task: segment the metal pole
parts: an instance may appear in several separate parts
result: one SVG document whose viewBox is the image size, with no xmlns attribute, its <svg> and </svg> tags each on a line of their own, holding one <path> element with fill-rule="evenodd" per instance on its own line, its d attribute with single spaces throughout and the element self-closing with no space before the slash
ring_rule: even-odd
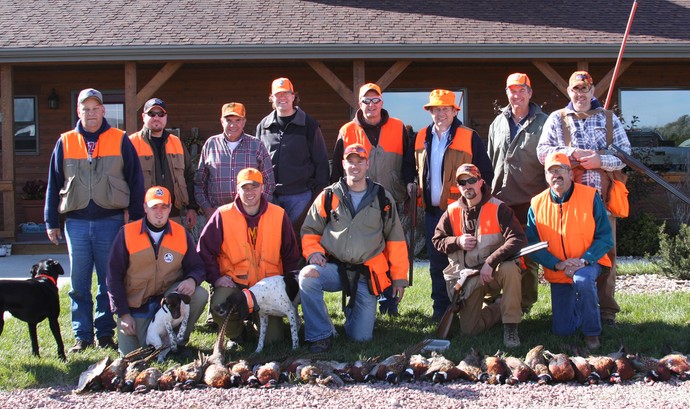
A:
<svg viewBox="0 0 690 409">
<path fill-rule="evenodd" d="M 604 108 L 609 110 L 610 103 L 618 73 L 620 64 L 623 56 L 630 30 L 634 17 L 637 7 L 637 0 L 635 0 L 633 4 L 621 46 L 617 59 L 610 85 L 607 95 Z"/>
</svg>

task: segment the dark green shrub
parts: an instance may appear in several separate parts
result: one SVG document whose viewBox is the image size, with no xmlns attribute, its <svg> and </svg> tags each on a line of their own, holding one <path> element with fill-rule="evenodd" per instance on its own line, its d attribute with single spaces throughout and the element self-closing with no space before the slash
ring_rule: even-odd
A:
<svg viewBox="0 0 690 409">
<path fill-rule="evenodd" d="M 659 228 L 659 251 L 658 253 L 659 259 L 657 263 L 662 273 L 667 276 L 685 280 L 690 279 L 690 225 L 682 224 L 677 234 L 673 236 L 665 232 L 665 224 Z"/>
<path fill-rule="evenodd" d="M 659 250 L 659 235 L 658 222 L 655 216 L 649 213 L 644 212 L 640 212 L 623 219 L 617 219 L 616 230 L 617 254 L 623 256 L 644 256 L 648 254 L 656 254 Z"/>
</svg>

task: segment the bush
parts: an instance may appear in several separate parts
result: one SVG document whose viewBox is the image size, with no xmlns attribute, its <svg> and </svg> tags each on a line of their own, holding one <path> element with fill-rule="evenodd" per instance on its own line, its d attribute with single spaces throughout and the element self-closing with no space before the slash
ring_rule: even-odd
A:
<svg viewBox="0 0 690 409">
<path fill-rule="evenodd" d="M 623 256 L 643 256 L 656 254 L 659 250 L 659 237 L 658 222 L 655 216 L 649 213 L 644 212 L 640 212 L 625 219 L 617 219 L 616 237 L 617 249 L 617 254 Z"/>
<path fill-rule="evenodd" d="M 686 280 L 690 279 L 690 226 L 683 224 L 681 225 L 677 235 L 673 236 L 665 232 L 665 223 L 659 229 L 659 253 L 658 251 L 659 260 L 657 263 L 661 271 L 664 275 L 678 279 Z"/>
</svg>

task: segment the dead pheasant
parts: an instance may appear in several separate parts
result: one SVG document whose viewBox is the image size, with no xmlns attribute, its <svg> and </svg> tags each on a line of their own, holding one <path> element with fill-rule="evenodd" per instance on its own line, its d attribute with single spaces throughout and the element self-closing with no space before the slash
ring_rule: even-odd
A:
<svg viewBox="0 0 690 409">
<path fill-rule="evenodd" d="M 370 373 L 374 367 L 378 362 L 380 358 L 378 357 L 362 359 L 356 361 L 349 367 L 348 372 L 349 376 L 356 382 L 364 382 L 369 380 L 371 376 Z"/>
<path fill-rule="evenodd" d="M 177 382 L 175 375 L 175 371 L 179 368 L 180 364 L 176 364 L 164 371 L 159 380 L 158 385 L 159 390 L 164 391 L 172 390 Z"/>
<path fill-rule="evenodd" d="M 159 369 L 154 367 L 155 368 L 148 368 L 142 371 L 136 378 L 134 382 L 134 392 L 139 393 L 145 393 L 151 390 L 157 390 L 159 385 L 159 381 L 162 375 L 162 373 Z"/>
<path fill-rule="evenodd" d="M 607 356 L 591 356 L 587 358 L 587 360 L 593 368 L 593 375 L 601 380 L 608 380 L 613 372 L 615 366 L 615 362 L 611 357 Z"/>
<path fill-rule="evenodd" d="M 486 356 L 483 361 L 482 366 L 483 373 L 480 377 L 480 380 L 492 385 L 504 384 L 508 376 L 509 371 L 505 362 L 501 356 L 502 352 L 498 350 L 494 356 Z"/>
<path fill-rule="evenodd" d="M 423 374 L 423 378 L 431 378 L 434 383 L 442 383 L 455 380 L 463 376 L 464 374 L 454 363 L 443 356 L 432 352 L 432 356 L 428 360 L 428 370 Z"/>
<path fill-rule="evenodd" d="M 162 346 L 145 357 L 130 363 L 127 367 L 124 378 L 124 383 L 120 390 L 123 392 L 131 392 L 134 390 L 135 384 L 136 379 L 139 374 L 150 366 L 152 360 L 156 358 L 160 352 L 165 348 Z"/>
<path fill-rule="evenodd" d="M 608 355 L 614 360 L 614 371 L 611 375 L 609 379 L 610 383 L 620 383 L 627 380 L 632 379 L 635 374 L 635 370 L 632 362 L 628 357 L 624 347 L 623 346 L 616 352 Z"/>
<path fill-rule="evenodd" d="M 115 359 L 103 372 L 100 376 L 101 383 L 104 389 L 111 391 L 120 390 L 124 384 L 126 370 L 128 365 L 133 362 L 140 360 L 152 353 L 156 349 L 152 346 L 147 346 L 136 349 L 122 357 Z"/>
<path fill-rule="evenodd" d="M 427 339 L 408 348 L 401 354 L 392 355 L 381 362 L 373 369 L 377 378 L 382 380 L 386 380 L 394 385 L 400 382 L 402 373 L 408 365 L 411 356 L 420 352 L 431 340 Z"/>
<path fill-rule="evenodd" d="M 548 368 L 554 381 L 559 382 L 569 382 L 575 378 L 575 372 L 570 362 L 568 355 L 564 353 L 554 354 L 548 351 L 544 352 L 545 357 L 549 359 Z"/>
<path fill-rule="evenodd" d="M 690 379 L 690 364 L 687 356 L 676 352 L 673 352 L 660 359 L 660 363 L 668 368 L 673 374 L 677 375 L 680 380 L 685 380 Z"/>
<path fill-rule="evenodd" d="M 480 351 L 473 348 L 471 348 L 467 355 L 463 359 L 458 365 L 458 368 L 465 374 L 463 378 L 469 381 L 473 382 L 477 382 L 482 373 L 481 364 L 482 366 L 482 355 Z"/>
<path fill-rule="evenodd" d="M 593 371 L 591 366 L 588 361 L 584 357 L 578 356 L 572 356 L 569 358 L 573 367 L 575 375 L 575 379 L 582 384 L 598 384 L 598 377 L 593 378 L 592 375 Z"/>
<path fill-rule="evenodd" d="M 525 363 L 534 371 L 538 379 L 538 384 L 542 385 L 551 383 L 553 379 L 549 371 L 546 359 L 544 356 L 544 345 L 537 345 L 528 352 L 525 359 Z"/>
<path fill-rule="evenodd" d="M 193 388 L 202 381 L 207 363 L 207 358 L 203 353 L 199 352 L 198 354 L 198 358 L 192 362 L 185 365 L 181 366 L 175 370 L 175 376 L 178 382 L 183 385 L 183 389 L 189 389 Z"/>
<path fill-rule="evenodd" d="M 656 358 L 644 356 L 638 353 L 638 354 L 628 356 L 637 372 L 643 374 L 644 381 L 649 384 L 659 381 L 668 381 L 672 375 L 671 371 Z"/>
<path fill-rule="evenodd" d="M 245 360 L 240 360 L 230 364 L 228 366 L 231 372 L 240 376 L 241 384 L 247 384 L 250 378 L 253 374 L 249 362 Z"/>
<path fill-rule="evenodd" d="M 415 354 L 410 357 L 410 361 L 403 375 L 406 380 L 414 380 L 419 379 L 426 373 L 430 366 L 430 362 L 427 358 L 420 354 Z"/>
<path fill-rule="evenodd" d="M 273 361 L 262 364 L 255 366 L 254 373 L 257 383 L 258 384 L 254 384 L 250 379 L 249 384 L 252 386 L 265 386 L 267 387 L 276 385 L 280 379 L 281 371 L 279 363 L 274 361 Z"/>
<path fill-rule="evenodd" d="M 303 382 L 312 384 L 325 385 L 335 384 L 337 386 L 344 386 L 345 384 L 341 377 L 337 375 L 334 371 L 332 363 L 329 361 L 316 361 L 311 364 L 306 365 L 300 369 L 300 378 Z"/>
<path fill-rule="evenodd" d="M 240 380 L 239 376 L 232 374 L 225 365 L 225 333 L 228 321 L 231 314 L 227 314 L 217 336 L 212 355 L 207 360 L 208 365 L 204 372 L 204 383 L 209 386 L 217 388 L 229 388 L 232 386 L 239 386 Z"/>
<path fill-rule="evenodd" d="M 510 375 L 506 381 L 507 384 L 513 385 L 519 383 L 523 383 L 528 381 L 537 379 L 536 375 L 532 369 L 523 361 L 516 357 L 506 357 L 505 362 L 507 366 L 510 371 Z"/>
</svg>

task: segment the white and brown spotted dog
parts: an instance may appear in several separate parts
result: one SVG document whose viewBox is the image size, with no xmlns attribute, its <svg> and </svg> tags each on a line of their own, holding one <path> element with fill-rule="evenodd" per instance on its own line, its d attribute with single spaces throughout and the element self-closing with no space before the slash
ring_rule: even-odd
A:
<svg viewBox="0 0 690 409">
<path fill-rule="evenodd" d="M 157 349 L 163 346 L 167 347 L 162 350 L 158 356 L 158 361 L 163 362 L 169 351 L 176 352 L 178 344 L 184 342 L 184 334 L 186 330 L 189 316 L 191 297 L 174 291 L 162 297 L 161 306 L 150 323 L 147 330 L 146 343 L 153 346 Z M 173 329 L 179 325 L 178 333 L 176 335 Z"/>
<path fill-rule="evenodd" d="M 293 349 L 297 349 L 299 345 L 298 331 L 300 324 L 297 309 L 299 302 L 299 287 L 294 273 L 287 273 L 283 276 L 273 276 L 265 278 L 251 287 L 240 292 L 236 292 L 231 295 L 222 303 L 215 308 L 215 312 L 220 316 L 224 316 L 229 312 L 234 310 L 239 313 L 240 319 L 247 320 L 252 312 L 258 312 L 260 320 L 259 337 L 256 353 L 261 352 L 264 346 L 269 316 L 287 317 L 290 324 Z"/>
</svg>

